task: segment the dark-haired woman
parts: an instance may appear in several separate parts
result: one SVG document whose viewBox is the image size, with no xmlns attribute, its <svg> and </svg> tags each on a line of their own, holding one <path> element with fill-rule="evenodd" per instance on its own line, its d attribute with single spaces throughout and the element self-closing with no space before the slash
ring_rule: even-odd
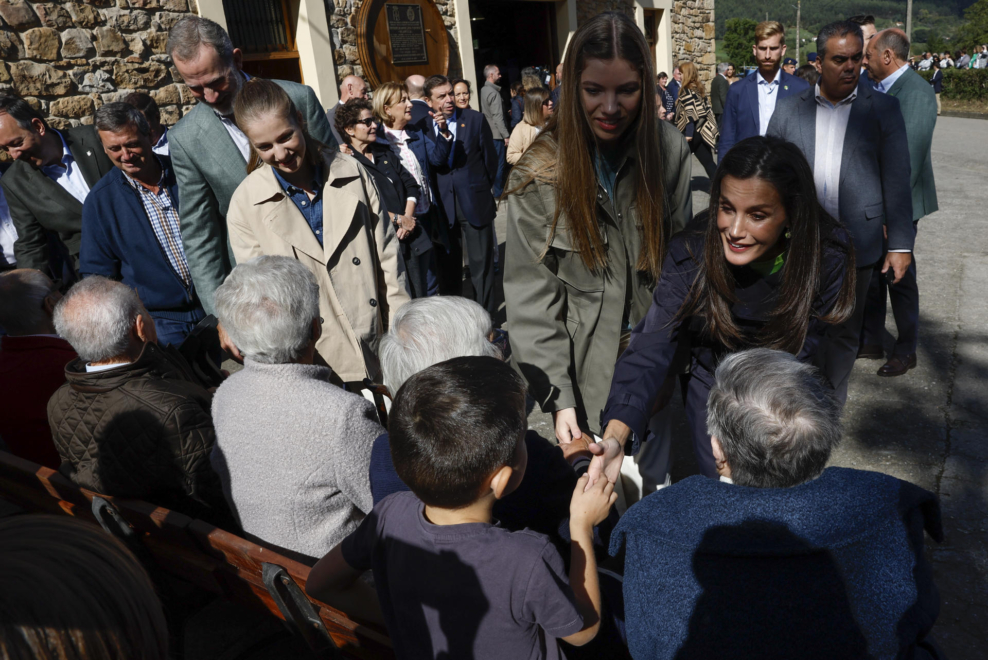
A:
<svg viewBox="0 0 988 660">
<path fill-rule="evenodd" d="M 726 353 L 759 346 L 787 351 L 808 362 L 813 357 L 828 325 L 845 321 L 854 307 L 854 257 L 848 233 L 817 202 L 813 173 L 798 147 L 776 138 L 756 137 L 739 142 L 722 160 L 713 181 L 709 211 L 699 214 L 687 230 L 673 239 L 649 312 L 633 334 L 628 348 L 617 363 L 603 419 L 603 442 L 590 448 L 596 455 L 591 470 L 594 479 L 602 467 L 611 481 L 616 481 L 625 445 L 631 440 L 633 452 L 646 437 L 646 423 L 680 342 L 689 341 L 691 357 L 690 375 L 682 377 L 685 405 L 692 431 L 694 450 L 703 475 L 718 476 L 706 425 L 706 404 L 717 363 Z"/>
<path fill-rule="evenodd" d="M 521 81 L 517 81 L 512 84 L 510 89 L 511 99 L 511 130 L 523 120 L 526 91 Z"/>
<path fill-rule="evenodd" d="M 335 118 L 335 127 L 351 150 L 353 157 L 364 166 L 374 180 L 381 199 L 382 206 L 395 229 L 406 270 L 410 293 L 414 299 L 428 295 L 428 268 L 432 247 L 431 237 L 417 224 L 415 212 L 419 197 L 423 194 L 415 178 L 402 164 L 400 157 L 396 157 L 386 140 L 378 139 L 378 123 L 370 100 L 354 98 L 347 101 L 343 106 L 338 108 Z"/>
<path fill-rule="evenodd" d="M 504 286 L 513 362 L 529 382 L 530 391 L 544 412 L 552 412 L 559 442 L 585 441 L 585 430 L 597 432 L 614 366 L 633 327 L 645 317 L 660 271 L 669 235 L 684 227 L 691 215 L 689 149 L 673 125 L 656 120 L 655 81 L 648 44 L 634 22 L 624 15 L 610 12 L 596 16 L 574 33 L 565 62 L 560 105 L 510 174 L 507 197 L 508 214 Z"/>
</svg>

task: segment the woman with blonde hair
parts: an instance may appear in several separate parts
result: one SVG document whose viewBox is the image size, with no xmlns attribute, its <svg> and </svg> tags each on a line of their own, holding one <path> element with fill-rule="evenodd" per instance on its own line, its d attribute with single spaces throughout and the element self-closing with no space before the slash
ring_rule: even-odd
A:
<svg viewBox="0 0 988 660">
<path fill-rule="evenodd" d="M 528 149 L 553 113 L 553 107 L 549 90 L 542 88 L 531 90 L 525 98 L 525 109 L 522 121 L 512 130 L 509 140 L 506 158 L 508 164 L 515 165 L 524 153 Z"/>
<path fill-rule="evenodd" d="M 414 209 L 414 216 L 419 227 L 419 232 L 448 250 L 447 226 L 440 217 L 435 201 L 439 194 L 433 187 L 432 168 L 447 165 L 451 141 L 426 136 L 418 127 L 411 123 L 412 106 L 406 87 L 400 82 L 386 82 L 374 90 L 373 109 L 379 123 L 378 132 L 379 141 L 389 146 L 404 167 L 414 178 L 420 190 Z M 412 238 L 400 243 L 403 257 L 408 270 L 413 297 L 438 295 L 438 283 L 434 249 L 422 254 L 423 246 L 413 247 L 413 241 L 422 239 Z M 439 112 L 433 121 L 442 130 L 445 126 L 445 116 Z"/>
<path fill-rule="evenodd" d="M 681 87 L 675 108 L 675 125 L 684 135 L 690 146 L 691 152 L 696 155 L 704 169 L 709 180 L 713 180 L 716 169 L 713 159 L 713 155 L 719 135 L 719 129 L 702 82 L 700 81 L 697 68 L 692 62 L 683 62 L 679 67 L 682 77 Z"/>
<path fill-rule="evenodd" d="M 97 526 L 69 518 L 41 515 L 20 515 L 0 520 L 0 658 L 7 660 L 64 659 L 79 660 L 168 660 L 168 634 L 165 616 L 151 580 L 137 559 L 118 541 Z"/>
<path fill-rule="evenodd" d="M 586 442 L 585 431 L 600 432 L 600 420 L 614 366 L 633 328 L 646 315 L 658 279 L 669 236 L 683 228 L 691 216 L 690 153 L 682 137 L 670 123 L 657 121 L 655 78 L 649 46 L 635 23 L 623 14 L 606 11 L 582 25 L 572 38 L 565 61 L 560 103 L 544 129 L 512 170 L 506 195 L 508 211 L 504 287 L 513 363 L 520 370 L 543 411 L 553 413 L 557 440 L 563 443 Z"/>
<path fill-rule="evenodd" d="M 232 196 L 227 218 L 230 243 L 239 264 L 266 253 L 296 258 L 314 273 L 320 288 L 320 314 L 324 322 L 316 346 L 318 354 L 342 381 L 360 383 L 366 378 L 378 379 L 379 367 L 376 351 L 380 336 L 388 329 L 390 315 L 409 299 L 405 289 L 404 274 L 399 275 L 396 233 L 386 214 L 371 176 L 351 157 L 325 148 L 310 137 L 291 98 L 274 82 L 254 77 L 245 83 L 234 105 L 234 120 L 252 144 L 247 176 Z"/>
</svg>

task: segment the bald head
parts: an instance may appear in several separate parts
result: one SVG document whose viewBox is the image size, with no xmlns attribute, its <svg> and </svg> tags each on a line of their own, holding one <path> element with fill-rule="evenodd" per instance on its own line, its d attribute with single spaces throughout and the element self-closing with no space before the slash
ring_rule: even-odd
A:
<svg viewBox="0 0 988 660">
<path fill-rule="evenodd" d="M 411 99 L 419 99 L 426 100 L 424 89 L 425 77 L 421 75 L 414 74 L 406 78 L 405 83 L 406 88 Z"/>
<path fill-rule="evenodd" d="M 3 274 L 0 278 L 0 325 L 10 336 L 19 336 L 39 334 L 56 334 L 51 316 L 54 306 L 60 297 L 60 293 L 54 289 L 54 282 L 41 271 L 32 269 L 16 269 Z"/>
<path fill-rule="evenodd" d="M 363 99 L 367 99 L 367 86 L 364 80 L 358 76 L 352 75 L 345 77 L 341 83 L 340 88 L 340 102 L 344 103 L 349 100 L 354 98 Z"/>
<path fill-rule="evenodd" d="M 896 28 L 891 28 L 878 32 L 870 42 L 866 43 L 864 64 L 873 80 L 882 81 L 907 63 L 909 58 L 910 42 L 904 31 Z"/>
</svg>

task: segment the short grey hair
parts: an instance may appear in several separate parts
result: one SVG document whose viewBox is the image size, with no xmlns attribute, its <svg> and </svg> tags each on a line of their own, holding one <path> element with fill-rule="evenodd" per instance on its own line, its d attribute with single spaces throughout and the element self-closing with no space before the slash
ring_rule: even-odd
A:
<svg viewBox="0 0 988 660">
<path fill-rule="evenodd" d="M 218 318 L 241 353 L 257 362 L 269 364 L 283 364 L 297 361 L 312 340 L 312 320 L 319 317 L 319 287 L 314 275 L 303 265 L 292 257 L 263 255 L 236 266 L 221 286 L 217 288 L 214 300 Z"/>
<path fill-rule="evenodd" d="M 228 33 L 217 23 L 209 19 L 193 15 L 187 15 L 178 21 L 170 30 L 166 48 L 166 52 L 173 60 L 178 59 L 184 61 L 195 59 L 199 52 L 200 46 L 204 44 L 213 48 L 220 57 L 222 62 L 228 66 L 233 65 L 233 53 L 234 47 Z"/>
<path fill-rule="evenodd" d="M 385 385 L 392 394 L 396 394 L 406 380 L 415 374 L 435 364 L 457 357 L 488 356 L 502 358 L 500 350 L 488 340 L 494 328 L 490 315 L 481 305 L 469 299 L 453 296 L 436 296 L 416 299 L 404 304 L 393 316 L 390 330 L 380 339 L 379 356 Z"/>
<path fill-rule="evenodd" d="M 116 133 L 129 126 L 135 126 L 140 134 L 146 137 L 150 137 L 150 125 L 143 113 L 135 107 L 125 102 L 116 102 L 103 105 L 94 113 L 94 124 L 97 131 L 104 131 L 112 133 Z"/>
<path fill-rule="evenodd" d="M 840 408 L 830 388 L 820 378 L 815 368 L 800 361 L 792 354 L 765 348 L 758 348 L 735 353 L 725 358 L 717 368 L 707 404 L 707 431 L 719 440 L 736 484 L 764 488 L 791 487 L 818 477 L 842 436 Z"/>
<path fill-rule="evenodd" d="M 904 32 L 896 29 L 886 29 L 877 34 L 875 38 L 875 46 L 876 50 L 879 54 L 883 52 L 887 49 L 892 51 L 893 54 L 898 60 L 903 62 L 908 61 L 910 50 L 910 41 Z"/>
<path fill-rule="evenodd" d="M 483 73 L 485 79 L 489 77 L 495 71 L 499 69 L 498 65 L 494 64 L 489 64 L 484 67 Z"/>
<path fill-rule="evenodd" d="M 57 304 L 54 310 L 54 323 L 57 333 L 70 344 L 82 360 L 88 362 L 100 362 L 124 355 L 130 343 L 130 334 L 138 316 L 148 315 L 135 290 L 123 284 L 101 276 L 90 276 L 75 284 Z"/>
<path fill-rule="evenodd" d="M 825 58 L 827 42 L 832 38 L 837 37 L 844 37 L 850 35 L 857 36 L 863 47 L 864 41 L 863 32 L 859 24 L 849 21 L 837 21 L 824 26 L 818 34 L 816 42 L 818 56 L 821 60 Z"/>
<path fill-rule="evenodd" d="M 9 335 L 19 335 L 38 334 L 47 330 L 50 320 L 44 308 L 44 300 L 54 289 L 54 282 L 41 271 L 33 269 L 16 269 L 0 275 L 0 325 Z"/>
<path fill-rule="evenodd" d="M 722 62 L 717 65 L 717 74 L 725 74 L 732 65 L 728 62 Z"/>
</svg>

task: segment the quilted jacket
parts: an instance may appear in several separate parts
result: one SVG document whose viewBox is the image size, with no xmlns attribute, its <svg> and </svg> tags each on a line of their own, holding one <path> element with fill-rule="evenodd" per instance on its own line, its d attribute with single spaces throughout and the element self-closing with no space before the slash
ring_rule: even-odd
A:
<svg viewBox="0 0 988 660">
<path fill-rule="evenodd" d="M 62 459 L 60 471 L 82 487 L 108 495 L 140 499 L 227 527 L 232 518 L 223 496 L 218 476 L 212 471 L 209 460 L 215 437 L 210 411 L 212 395 L 197 382 L 188 365 L 177 351 L 148 343 L 135 362 L 99 372 L 87 373 L 85 362 L 77 358 L 65 367 L 66 383 L 55 392 L 48 404 L 48 416 L 54 442 Z"/>
</svg>

